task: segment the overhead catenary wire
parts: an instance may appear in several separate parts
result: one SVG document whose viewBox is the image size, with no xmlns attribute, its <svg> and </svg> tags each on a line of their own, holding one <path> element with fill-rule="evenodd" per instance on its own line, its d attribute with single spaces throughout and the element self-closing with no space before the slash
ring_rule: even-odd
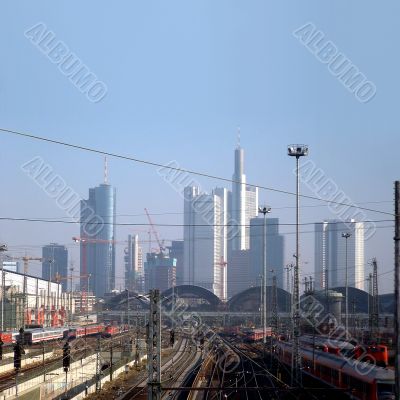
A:
<svg viewBox="0 0 400 400">
<path fill-rule="evenodd" d="M 214 175 L 209 173 L 201 172 L 184 168 L 180 168 L 169 165 L 120 154 L 66 142 L 26 133 L 4 128 L 0 128 L 0 132 L 6 133 L 25 138 L 45 142 L 70 148 L 80 150 L 111 157 L 133 162 L 139 163 L 156 167 L 203 177 L 231 183 L 243 183 L 239 181 Z M 329 200 L 310 195 L 300 194 L 301 197 L 319 201 L 331 204 L 339 205 L 351 208 L 357 208 L 361 210 L 382 214 L 394 216 L 393 213 L 360 206 L 356 204 L 351 204 L 333 200 Z M 248 183 L 246 184 L 248 187 L 257 188 L 282 194 L 294 196 L 297 194 L 296 193 L 286 190 Z"/>
<path fill-rule="evenodd" d="M 48 223 L 71 224 L 96 225 L 134 226 L 150 226 L 150 223 L 117 222 L 105 222 L 107 221 L 94 222 L 78 220 L 67 221 L 60 219 L 46 219 L 38 218 L 16 217 L 0 217 L 0 221 L 10 221 L 35 222 Z M 207 223 L 201 224 L 188 224 L 154 223 L 153 226 L 166 227 L 206 227 L 208 226 L 213 227 L 230 227 L 228 226 L 237 227 L 250 227 L 253 225 L 247 224 L 238 224 L 234 222 L 226 224 L 211 224 Z M 371 223 L 394 222 L 390 219 L 384 219 L 382 220 L 347 221 L 337 221 L 325 222 L 328 224 L 356 224 L 361 222 L 364 223 Z M 296 226 L 296 223 L 268 223 L 267 226 Z M 320 221 L 315 222 L 310 222 L 300 223 L 301 226 L 320 224 L 325 223 Z M 355 228 L 358 229 L 366 229 L 364 228 Z"/>
</svg>

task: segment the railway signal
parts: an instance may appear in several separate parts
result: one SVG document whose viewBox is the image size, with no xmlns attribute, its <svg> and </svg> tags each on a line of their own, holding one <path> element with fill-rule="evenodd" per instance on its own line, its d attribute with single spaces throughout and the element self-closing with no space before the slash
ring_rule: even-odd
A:
<svg viewBox="0 0 400 400">
<path fill-rule="evenodd" d="M 22 326 L 19 330 L 19 335 L 18 342 L 22 345 L 24 345 L 25 344 L 25 340 L 24 329 Z"/>
<path fill-rule="evenodd" d="M 70 367 L 71 360 L 70 353 L 70 347 L 68 341 L 64 344 L 63 349 L 63 364 L 64 372 L 66 372 L 67 373 Z"/>
<path fill-rule="evenodd" d="M 21 369 L 21 356 L 26 353 L 24 351 L 24 350 L 22 346 L 19 342 L 17 342 L 14 347 L 14 367 L 17 372 Z"/>
</svg>

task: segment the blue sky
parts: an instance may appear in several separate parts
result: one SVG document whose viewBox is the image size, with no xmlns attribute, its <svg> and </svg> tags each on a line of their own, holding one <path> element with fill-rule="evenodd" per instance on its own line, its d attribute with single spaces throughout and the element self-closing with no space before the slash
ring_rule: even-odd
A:
<svg viewBox="0 0 400 400">
<path fill-rule="evenodd" d="M 398 105 L 400 58 L 396 51 L 400 5 L 390 0 L 378 4 L 372 1 L 299 2 L 293 1 L 153 1 L 86 2 L 8 1 L 3 3 L 0 21 L 2 56 L 0 67 L 0 126 L 163 163 L 176 159 L 183 167 L 231 178 L 237 127 L 241 128 L 241 140 L 246 152 L 246 174 L 250 183 L 290 190 L 294 190 L 293 161 L 286 156 L 286 144 L 301 142 L 310 145 L 310 157 L 355 202 L 383 202 L 367 205 L 383 211 L 392 211 L 393 181 L 398 177 Z M 1 134 L 0 158 L 2 177 L 1 216 L 25 217 L 67 217 L 43 191 L 21 171 L 20 165 L 39 155 L 80 194 L 86 198 L 88 188 L 102 182 L 103 160 L 98 156 Z M 118 190 L 118 214 L 143 214 L 144 206 L 154 213 L 182 212 L 182 198 L 159 178 L 154 168 L 110 158 L 110 180 Z M 293 31 L 310 21 L 377 86 L 377 95 L 367 104 L 359 103 L 293 35 Z M 91 103 L 24 35 L 24 31 L 42 22 L 78 56 L 108 88 L 107 96 L 100 103 Z M 0 222 L 0 240 L 14 247 L 15 253 L 40 254 L 40 245 L 53 241 L 68 244 L 77 265 L 78 253 L 70 238 L 80 230 L 73 226 Z M 366 259 L 377 256 L 381 272 L 392 270 L 392 229 L 382 227 L 367 244 Z M 275 208 L 274 216 L 285 222 L 294 222 L 294 210 L 279 208 L 294 205 L 294 198 L 262 191 L 261 198 Z M 304 223 L 332 217 L 326 207 L 304 208 L 302 216 Z M 303 259 L 307 261 L 305 273 L 312 270 L 313 234 L 303 234 Z M 160 228 L 160 236 L 170 239 L 183 237 L 179 228 Z M 181 215 L 154 216 L 155 222 L 181 223 Z M 381 276 L 381 291 L 392 291 L 391 274 Z M 119 222 L 148 222 L 144 216 L 133 217 L 119 216 Z M 291 261 L 294 235 L 287 235 L 287 261 Z M 199 179 L 204 189 L 210 190 L 221 183 L 207 179 Z M 132 229 L 122 228 L 117 231 L 118 240 L 123 241 Z M 387 219 L 382 214 L 368 213 L 370 219 Z M 119 256 L 118 275 L 122 275 L 122 260 Z M 308 199 L 303 204 L 317 204 Z M 39 266 L 31 264 L 34 272 Z"/>
</svg>

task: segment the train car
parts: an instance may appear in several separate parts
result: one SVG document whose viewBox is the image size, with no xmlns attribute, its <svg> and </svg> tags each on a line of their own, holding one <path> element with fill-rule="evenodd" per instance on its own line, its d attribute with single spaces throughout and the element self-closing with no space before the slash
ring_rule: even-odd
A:
<svg viewBox="0 0 400 400">
<path fill-rule="evenodd" d="M 73 327 L 68 330 L 67 335 L 68 339 L 71 340 L 82 337 L 95 335 L 103 332 L 105 326 L 101 325 L 90 325 L 88 326 Z"/>
<path fill-rule="evenodd" d="M 307 347 L 314 348 L 318 350 L 338 356 L 342 356 L 346 357 L 353 358 L 355 354 L 355 346 L 347 341 L 342 341 L 335 339 L 327 337 L 317 335 L 313 337 L 312 335 L 303 335 L 298 339 L 302 346 Z"/>
<path fill-rule="evenodd" d="M 108 326 L 106 326 L 103 332 L 103 337 L 111 337 L 115 335 L 120 333 L 120 329 L 118 326 L 110 325 Z"/>
<path fill-rule="evenodd" d="M 247 342 L 255 342 L 262 341 L 264 337 L 264 330 L 262 329 L 249 329 L 244 332 L 245 336 L 244 337 L 244 341 Z M 272 329 L 271 327 L 267 327 L 265 337 L 271 337 L 272 335 Z"/>
<path fill-rule="evenodd" d="M 0 339 L 3 343 L 3 345 L 11 345 L 13 343 L 12 338 L 12 332 L 8 331 L 10 332 L 0 332 Z"/>
<path fill-rule="evenodd" d="M 12 331 L 12 343 L 14 344 L 16 343 L 19 336 L 19 332 L 17 331 Z"/>
<path fill-rule="evenodd" d="M 389 362 L 389 356 L 388 347 L 385 345 L 367 345 L 369 346 L 358 345 L 355 349 L 355 358 L 367 362 L 377 363 L 375 364 L 379 366 L 387 367 Z"/>
<path fill-rule="evenodd" d="M 333 387 L 341 389 L 348 390 L 352 399 L 367 400 L 394 400 L 394 370 L 384 368 L 356 360 L 352 360 L 315 349 L 312 350 L 301 346 L 300 353 L 302 360 L 302 368 L 303 372 Z M 276 353 L 282 362 L 291 367 L 292 357 L 292 344 L 285 342 L 276 342 Z"/>
<path fill-rule="evenodd" d="M 32 344 L 45 342 L 55 340 L 64 339 L 67 329 L 62 327 L 60 328 L 54 328 L 36 329 L 26 330 L 24 333 L 24 343 L 28 345 L 32 345 Z"/>
</svg>

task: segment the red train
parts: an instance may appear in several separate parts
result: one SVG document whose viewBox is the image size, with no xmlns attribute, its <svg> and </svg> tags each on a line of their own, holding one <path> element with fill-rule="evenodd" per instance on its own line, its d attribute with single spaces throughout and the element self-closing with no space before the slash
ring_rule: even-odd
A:
<svg viewBox="0 0 400 400">
<path fill-rule="evenodd" d="M 2 341 L 4 346 L 5 345 L 10 345 L 16 343 L 17 337 L 19 334 L 19 332 L 15 331 L 8 331 L 4 332 L 0 332 L 0 338 Z"/>
<path fill-rule="evenodd" d="M 302 363 L 302 369 L 304 373 L 310 375 L 319 380 L 324 382 L 333 387 L 348 390 L 352 398 L 362 400 L 394 400 L 394 370 L 380 367 L 368 363 L 337 356 L 314 348 L 314 351 L 301 345 L 300 352 Z M 278 358 L 290 368 L 292 359 L 292 344 L 285 342 L 276 342 L 276 353 Z"/>
<path fill-rule="evenodd" d="M 105 337 L 111 337 L 117 334 L 124 332 L 128 330 L 128 326 L 127 325 L 119 326 L 113 325 L 109 325 L 107 326 L 106 326 L 102 334 L 104 338 Z"/>
<path fill-rule="evenodd" d="M 104 325 L 91 325 L 87 326 L 83 326 L 70 328 L 68 331 L 68 338 L 72 340 L 81 337 L 95 335 L 100 333 L 100 334 L 105 330 Z"/>
<path fill-rule="evenodd" d="M 253 342 L 262 341 L 264 337 L 264 331 L 261 327 L 261 329 L 248 329 L 244 331 L 244 341 L 247 342 Z M 265 337 L 271 337 L 272 335 L 272 328 L 267 326 L 266 330 Z"/>
<path fill-rule="evenodd" d="M 355 358 L 368 362 L 372 362 L 379 366 L 386 367 L 388 366 L 389 358 L 389 354 L 387 345 L 372 345 L 364 346 L 360 345 L 355 347 Z"/>
<path fill-rule="evenodd" d="M 342 356 L 357 359 L 361 361 L 374 363 L 379 366 L 386 367 L 389 360 L 388 349 L 386 345 L 354 345 L 348 341 L 344 341 L 321 336 L 304 335 L 300 337 L 301 346 L 313 348 L 338 356 Z"/>
</svg>

